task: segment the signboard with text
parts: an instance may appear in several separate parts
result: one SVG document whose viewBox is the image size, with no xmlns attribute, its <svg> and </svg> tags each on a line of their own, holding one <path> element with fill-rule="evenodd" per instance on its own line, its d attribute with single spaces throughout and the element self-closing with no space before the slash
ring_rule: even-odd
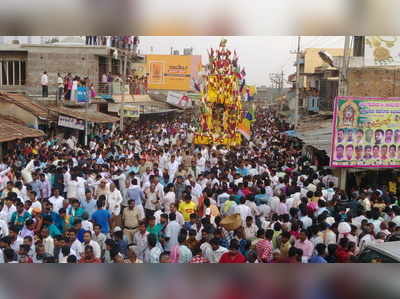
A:
<svg viewBox="0 0 400 299">
<path fill-rule="evenodd" d="M 85 121 L 61 115 L 60 115 L 58 119 L 58 125 L 64 127 L 66 127 L 79 130 L 85 130 Z"/>
<path fill-rule="evenodd" d="M 192 101 L 187 95 L 182 93 L 172 92 L 168 92 L 168 93 L 166 102 L 170 104 L 179 108 L 183 108 L 183 109 L 192 107 Z"/>
<path fill-rule="evenodd" d="M 153 90 L 174 90 L 187 91 L 192 90 L 192 78 L 200 71 L 201 65 L 201 56 L 179 55 L 146 55 L 146 67 L 148 75 L 148 89 Z"/>
<path fill-rule="evenodd" d="M 331 167 L 400 167 L 400 98 L 376 98 L 354 97 L 337 97 L 335 101 L 333 125 Z"/>
<path fill-rule="evenodd" d="M 90 102 L 89 101 L 89 97 L 88 88 L 84 87 L 78 87 L 76 96 L 77 98 L 77 102 L 82 103 Z"/>
</svg>

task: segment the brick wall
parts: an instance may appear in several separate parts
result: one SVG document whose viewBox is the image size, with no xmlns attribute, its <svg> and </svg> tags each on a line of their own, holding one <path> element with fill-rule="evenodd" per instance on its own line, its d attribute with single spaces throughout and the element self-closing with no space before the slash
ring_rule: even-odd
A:
<svg viewBox="0 0 400 299">
<path fill-rule="evenodd" d="M 400 97 L 400 69 L 396 68 L 379 68 L 375 67 L 371 68 L 359 68 L 349 69 L 348 76 L 348 96 L 377 97 Z"/>
</svg>

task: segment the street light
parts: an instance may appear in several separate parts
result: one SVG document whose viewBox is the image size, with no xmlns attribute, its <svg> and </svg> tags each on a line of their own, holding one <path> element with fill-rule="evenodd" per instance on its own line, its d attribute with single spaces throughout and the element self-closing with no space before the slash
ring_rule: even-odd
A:
<svg viewBox="0 0 400 299">
<path fill-rule="evenodd" d="M 333 59 L 331 55 L 325 51 L 319 51 L 318 53 L 320 58 L 326 63 L 332 67 L 336 67 L 335 66 L 333 62 Z"/>
</svg>

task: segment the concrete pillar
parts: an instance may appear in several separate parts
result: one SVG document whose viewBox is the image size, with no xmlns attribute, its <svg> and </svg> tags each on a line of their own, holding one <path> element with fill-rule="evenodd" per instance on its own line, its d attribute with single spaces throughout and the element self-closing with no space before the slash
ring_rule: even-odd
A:
<svg viewBox="0 0 400 299">
<path fill-rule="evenodd" d="M 346 190 L 347 174 L 347 169 L 345 168 L 341 168 L 340 171 L 340 177 L 339 184 L 339 188 L 343 190 Z"/>
<path fill-rule="evenodd" d="M 108 73 L 112 71 L 112 56 L 110 56 L 112 55 L 108 56 L 107 61 L 107 73 Z"/>
</svg>

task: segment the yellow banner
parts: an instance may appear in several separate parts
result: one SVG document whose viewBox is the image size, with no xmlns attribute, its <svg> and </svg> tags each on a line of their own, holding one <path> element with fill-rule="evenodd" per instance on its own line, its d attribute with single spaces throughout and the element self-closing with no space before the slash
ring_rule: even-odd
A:
<svg viewBox="0 0 400 299">
<path fill-rule="evenodd" d="M 148 75 L 148 89 L 153 90 L 171 90 L 188 91 L 192 90 L 192 75 L 195 70 L 199 70 L 201 65 L 201 59 L 192 59 L 196 56 L 184 55 L 146 55 L 146 67 Z M 193 65 L 198 64 L 200 65 Z"/>
<path fill-rule="evenodd" d="M 237 146 L 241 144 L 242 140 L 241 136 L 238 132 L 233 138 L 226 137 L 216 138 L 208 135 L 196 134 L 194 139 L 194 143 L 197 144 L 202 144 L 206 145 L 211 144 L 217 144 L 231 146 Z"/>
</svg>

